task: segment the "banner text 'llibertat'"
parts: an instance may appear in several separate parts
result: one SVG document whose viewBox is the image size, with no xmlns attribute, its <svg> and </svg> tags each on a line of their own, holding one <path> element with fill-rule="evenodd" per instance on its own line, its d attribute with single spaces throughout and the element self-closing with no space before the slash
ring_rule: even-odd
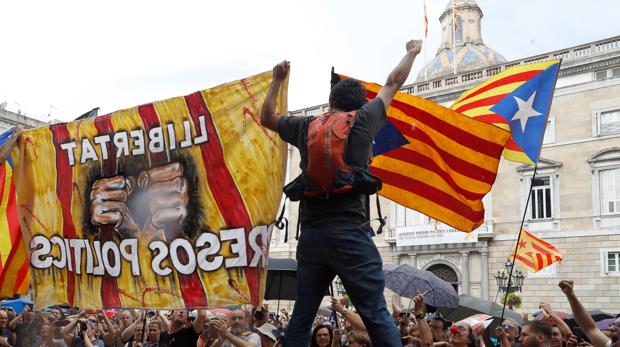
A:
<svg viewBox="0 0 620 347">
<path fill-rule="evenodd" d="M 174 150 L 178 148 L 185 148 L 207 142 L 208 138 L 206 127 L 205 115 L 198 116 L 199 133 L 192 134 L 191 120 L 184 120 L 182 130 L 183 136 L 177 142 L 175 130 L 175 123 L 170 123 L 157 127 L 153 127 L 146 134 L 144 129 L 139 129 L 128 131 L 118 131 L 111 135 L 101 135 L 93 137 L 92 140 L 88 138 L 83 138 L 81 142 L 75 141 L 66 142 L 60 144 L 61 149 L 65 151 L 68 158 L 69 165 L 73 166 L 79 158 L 79 164 L 84 164 L 89 161 L 107 160 L 111 155 L 115 158 L 140 155 L 144 155 L 147 151 L 151 153 L 160 153 L 165 151 L 166 147 L 170 150 Z M 108 146 L 109 142 L 113 145 L 112 150 L 113 154 L 108 152 Z M 81 148 L 81 151 L 76 151 L 76 148 Z M 167 139 L 163 134 L 167 132 Z M 100 157 L 96 148 L 99 148 Z"/>
</svg>

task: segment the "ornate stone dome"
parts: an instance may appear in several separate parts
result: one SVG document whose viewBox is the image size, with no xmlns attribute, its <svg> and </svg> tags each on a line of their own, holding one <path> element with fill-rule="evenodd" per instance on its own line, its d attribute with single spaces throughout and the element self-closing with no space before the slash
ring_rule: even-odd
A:
<svg viewBox="0 0 620 347">
<path fill-rule="evenodd" d="M 496 65 L 506 62 L 505 58 L 494 50 L 483 44 L 476 45 L 471 43 L 466 43 L 465 46 L 456 46 L 456 56 L 457 72 L 461 72 L 473 70 L 488 66 Z M 429 80 L 454 73 L 453 62 L 455 56 L 452 49 L 444 48 L 425 66 L 428 70 L 427 75 Z M 425 70 L 423 69 L 418 73 L 417 82 L 425 81 Z"/>
<path fill-rule="evenodd" d="M 481 35 L 481 19 L 484 15 L 475 0 L 456 0 L 455 4 L 456 12 L 456 19 L 453 13 L 452 1 L 449 1 L 439 19 L 441 24 L 442 32 L 442 42 L 435 57 L 419 72 L 416 82 L 433 79 L 454 73 L 453 62 L 456 56 L 457 73 L 473 70 L 506 62 L 505 58 L 497 52 L 484 44 Z"/>
</svg>

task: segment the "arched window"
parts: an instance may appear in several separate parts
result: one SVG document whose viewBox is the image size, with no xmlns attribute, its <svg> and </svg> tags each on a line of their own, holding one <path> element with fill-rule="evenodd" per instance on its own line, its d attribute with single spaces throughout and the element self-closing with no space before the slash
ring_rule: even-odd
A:
<svg viewBox="0 0 620 347">
<path fill-rule="evenodd" d="M 429 267 L 426 271 L 429 271 L 439 278 L 451 284 L 458 293 L 458 277 L 456 273 L 450 266 L 443 264 L 437 264 Z"/>
</svg>

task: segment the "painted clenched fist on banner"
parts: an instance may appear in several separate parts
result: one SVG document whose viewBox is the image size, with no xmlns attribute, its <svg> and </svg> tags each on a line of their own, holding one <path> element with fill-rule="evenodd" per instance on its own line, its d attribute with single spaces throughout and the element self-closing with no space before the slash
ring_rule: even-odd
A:
<svg viewBox="0 0 620 347">
<path fill-rule="evenodd" d="M 17 199 L 21 228 L 28 247 L 35 301 L 37 307 L 63 303 L 86 308 L 202 308 L 245 303 L 259 304 L 264 291 L 269 242 L 280 201 L 286 157 L 286 147 L 276 134 L 262 127 L 257 117 L 271 81 L 271 71 L 200 92 L 119 111 L 100 117 L 44 127 L 27 131 L 15 152 Z M 286 114 L 286 83 L 278 98 L 278 112 Z"/>
<path fill-rule="evenodd" d="M 136 231 L 149 232 L 164 229 L 164 223 L 177 222 L 181 225 L 187 216 L 188 192 L 188 181 L 183 175 L 183 167 L 180 163 L 176 162 L 142 172 L 136 177 L 115 176 L 110 178 L 97 179 L 92 186 L 90 196 L 91 206 L 90 210 L 91 216 L 91 223 L 96 226 L 113 225 L 115 230 L 122 236 L 133 236 Z M 140 206 L 147 206 L 146 215 L 142 218 L 145 225 L 139 226 L 132 216 Z M 128 200 L 133 195 L 139 195 L 140 199 L 134 199 L 133 208 L 129 204 Z"/>
</svg>

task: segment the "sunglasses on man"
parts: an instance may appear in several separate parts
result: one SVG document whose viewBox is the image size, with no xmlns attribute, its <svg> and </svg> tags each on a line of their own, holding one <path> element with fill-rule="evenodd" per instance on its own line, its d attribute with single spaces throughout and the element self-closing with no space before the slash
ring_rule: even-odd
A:
<svg viewBox="0 0 620 347">
<path fill-rule="evenodd" d="M 515 326 L 508 324 L 502 324 L 501 326 L 504 330 L 509 331 L 513 330 L 514 328 L 515 330 Z"/>
</svg>

